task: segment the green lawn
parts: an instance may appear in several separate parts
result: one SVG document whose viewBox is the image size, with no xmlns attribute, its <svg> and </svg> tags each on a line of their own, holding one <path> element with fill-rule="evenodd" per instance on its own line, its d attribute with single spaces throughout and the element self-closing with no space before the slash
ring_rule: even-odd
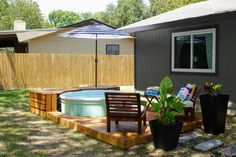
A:
<svg viewBox="0 0 236 157">
<path fill-rule="evenodd" d="M 213 138 L 217 138 L 223 140 L 225 143 L 223 147 L 236 143 L 236 117 L 227 117 L 227 122 L 226 133 L 223 135 L 215 136 L 203 134 L 202 129 L 194 130 L 197 132 L 203 135 L 203 136 L 194 141 L 193 141 L 181 146 L 174 150 L 166 152 L 154 148 L 151 143 L 134 147 L 127 150 L 122 150 L 113 146 L 87 136 L 62 127 L 39 116 L 33 114 L 28 111 L 29 105 L 28 94 L 28 90 L 16 90 L 6 91 L 0 90 L 0 156 L 30 156 L 28 157 L 37 156 L 102 156 L 166 156 L 210 156 L 219 155 L 218 150 L 216 149 L 206 153 L 195 151 L 192 147 L 202 141 Z"/>
</svg>

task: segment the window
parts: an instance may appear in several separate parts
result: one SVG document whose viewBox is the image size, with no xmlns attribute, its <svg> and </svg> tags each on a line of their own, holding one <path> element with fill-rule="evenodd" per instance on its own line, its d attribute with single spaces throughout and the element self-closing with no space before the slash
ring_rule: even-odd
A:
<svg viewBox="0 0 236 157">
<path fill-rule="evenodd" d="M 211 73 L 215 73 L 215 58 L 216 32 L 215 28 L 211 29 L 208 29 L 192 31 L 184 32 L 172 33 L 172 48 L 171 71 L 176 72 L 190 72 Z"/>
<path fill-rule="evenodd" d="M 106 54 L 109 55 L 119 55 L 120 51 L 119 53 L 119 45 L 106 45 Z"/>
</svg>

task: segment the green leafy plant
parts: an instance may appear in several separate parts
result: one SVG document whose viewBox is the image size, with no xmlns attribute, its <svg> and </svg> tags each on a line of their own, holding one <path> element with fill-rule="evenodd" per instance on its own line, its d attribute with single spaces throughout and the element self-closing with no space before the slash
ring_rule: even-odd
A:
<svg viewBox="0 0 236 157">
<path fill-rule="evenodd" d="M 214 83 L 210 82 L 212 83 L 205 82 L 204 89 L 206 92 L 212 95 L 216 95 L 221 93 L 222 88 L 222 84 L 218 83 Z"/>
<path fill-rule="evenodd" d="M 153 112 L 158 113 L 158 119 L 157 119 L 159 123 L 168 125 L 176 123 L 175 122 L 175 115 L 178 113 L 184 112 L 183 111 L 184 104 L 180 101 L 180 99 L 174 95 L 172 95 L 173 89 L 173 84 L 171 79 L 167 76 L 161 81 L 160 86 L 160 98 L 158 103 L 153 103 L 152 106 Z"/>
</svg>

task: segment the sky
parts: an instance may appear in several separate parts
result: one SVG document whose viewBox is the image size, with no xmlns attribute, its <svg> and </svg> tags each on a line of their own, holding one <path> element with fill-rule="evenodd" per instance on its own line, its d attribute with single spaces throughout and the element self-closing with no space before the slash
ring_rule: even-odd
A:
<svg viewBox="0 0 236 157">
<path fill-rule="evenodd" d="M 84 12 L 90 12 L 94 13 L 98 11 L 105 11 L 106 7 L 107 4 L 112 3 L 116 4 L 116 1 L 118 0 L 33 0 L 36 1 L 39 5 L 40 9 L 45 17 L 48 17 L 48 13 L 54 10 L 63 9 L 61 10 L 68 11 L 73 11 L 77 13 Z M 149 0 L 144 0 L 145 3 L 149 2 L 147 1 Z"/>
</svg>

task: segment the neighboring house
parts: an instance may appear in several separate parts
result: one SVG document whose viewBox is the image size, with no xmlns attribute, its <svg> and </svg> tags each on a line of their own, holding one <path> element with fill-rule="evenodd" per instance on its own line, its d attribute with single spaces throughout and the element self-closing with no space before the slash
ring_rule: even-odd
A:
<svg viewBox="0 0 236 157">
<path fill-rule="evenodd" d="M 15 22 L 14 20 L 14 30 L 6 30 L 0 31 L 0 48 L 14 48 L 15 52 L 20 53 L 24 53 L 28 52 L 28 42 L 19 42 L 19 41 L 27 39 L 34 37 L 41 36 L 50 33 L 54 32 L 57 29 L 42 29 L 26 30 L 26 26 L 25 22 L 20 20 L 16 20 Z"/>
<path fill-rule="evenodd" d="M 14 47 L 16 52 L 42 53 L 65 54 L 73 53 L 80 54 L 94 54 L 95 48 L 95 40 L 91 39 L 86 39 L 70 38 L 62 37 L 58 34 L 83 26 L 92 24 L 95 22 L 102 23 L 93 19 L 89 19 L 75 24 L 66 26 L 62 28 L 49 29 L 31 30 L 25 30 L 25 26 L 21 26 L 21 27 L 15 30 L 10 31 L 0 31 L 0 42 L 6 41 L 11 36 L 13 36 L 11 44 L 5 45 L 0 45 L 0 47 Z M 99 39 L 98 42 L 98 54 L 118 55 L 127 54 L 134 54 L 134 39 L 120 39 L 122 40 L 116 39 Z M 20 45 L 23 45 L 21 49 L 16 47 Z M 8 32 L 8 34 L 4 33 Z M 17 28 L 17 26 L 14 27 Z"/>
<path fill-rule="evenodd" d="M 153 85 L 158 85 L 164 76 L 169 75 L 173 80 L 176 92 L 184 84 L 190 82 L 195 83 L 203 87 L 205 81 L 214 82 L 218 82 L 223 84 L 223 92 L 230 94 L 230 100 L 236 101 L 236 46 L 236 0 L 211 0 L 189 5 L 138 22 L 118 29 L 130 33 L 135 33 L 136 37 L 135 48 L 135 87 L 140 90 Z"/>
</svg>

